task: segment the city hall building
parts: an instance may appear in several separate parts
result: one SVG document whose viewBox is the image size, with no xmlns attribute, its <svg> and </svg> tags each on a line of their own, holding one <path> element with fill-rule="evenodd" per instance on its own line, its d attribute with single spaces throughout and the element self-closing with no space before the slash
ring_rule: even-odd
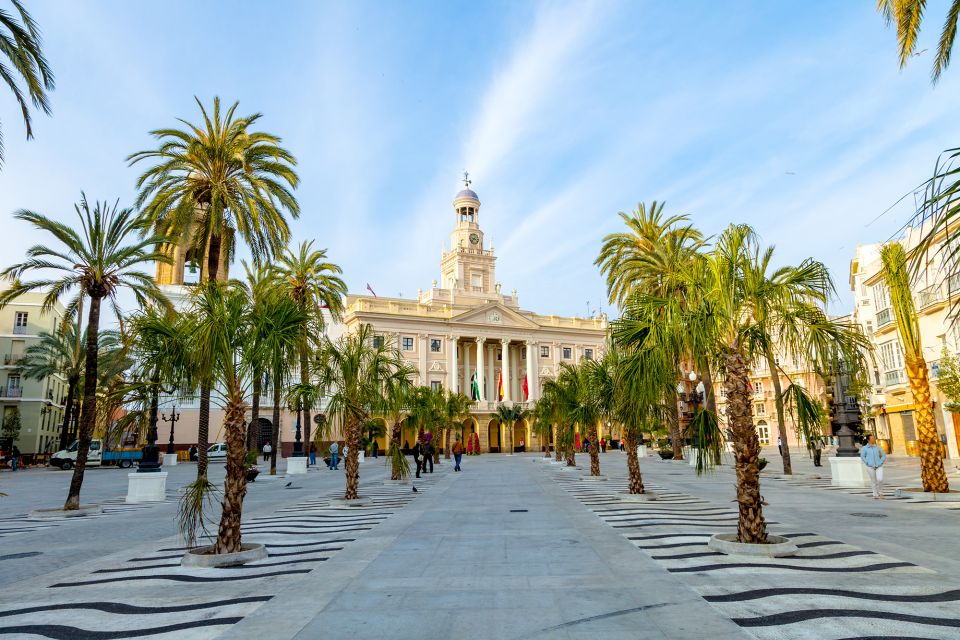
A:
<svg viewBox="0 0 960 640">
<path fill-rule="evenodd" d="M 556 376 L 562 363 L 571 364 L 600 357 L 609 325 L 605 316 L 586 318 L 544 315 L 521 309 L 516 289 L 505 295 L 496 277 L 496 258 L 493 247 L 486 242 L 480 223 L 480 199 L 467 182 L 453 200 L 453 226 L 449 251 L 443 251 L 440 264 L 440 281 L 434 280 L 430 289 L 419 291 L 416 299 L 378 297 L 374 295 L 348 295 L 343 323 L 347 333 L 369 323 L 377 340 L 396 346 L 415 370 L 416 384 L 462 392 L 474 400 L 465 431 L 478 433 L 482 452 L 499 452 L 509 447 L 510 430 L 496 421 L 494 413 L 501 402 L 531 408 L 541 393 L 543 382 Z M 542 445 L 527 420 L 512 429 L 515 449 L 523 441 L 527 450 L 539 450 Z"/>
</svg>

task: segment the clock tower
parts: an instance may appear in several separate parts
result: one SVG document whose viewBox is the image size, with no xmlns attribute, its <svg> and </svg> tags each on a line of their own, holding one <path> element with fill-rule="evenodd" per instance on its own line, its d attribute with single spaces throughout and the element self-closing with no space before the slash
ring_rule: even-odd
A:
<svg viewBox="0 0 960 640">
<path fill-rule="evenodd" d="M 451 250 L 443 254 L 441 264 L 442 288 L 471 293 L 486 294 L 494 294 L 496 285 L 495 274 L 495 258 L 492 246 L 485 247 L 483 233 L 479 225 L 479 210 L 481 204 L 477 195 L 470 187 L 471 183 L 469 176 L 465 171 L 464 176 L 464 188 L 454 197 L 455 226 L 451 236 Z"/>
</svg>

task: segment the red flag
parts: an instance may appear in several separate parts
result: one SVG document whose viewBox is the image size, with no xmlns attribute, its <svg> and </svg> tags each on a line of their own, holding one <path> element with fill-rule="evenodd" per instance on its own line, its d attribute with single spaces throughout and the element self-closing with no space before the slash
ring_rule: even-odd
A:
<svg viewBox="0 0 960 640">
<path fill-rule="evenodd" d="M 526 375 L 524 376 L 523 385 L 523 389 L 525 400 L 529 400 L 529 393 L 528 380 Z"/>
</svg>

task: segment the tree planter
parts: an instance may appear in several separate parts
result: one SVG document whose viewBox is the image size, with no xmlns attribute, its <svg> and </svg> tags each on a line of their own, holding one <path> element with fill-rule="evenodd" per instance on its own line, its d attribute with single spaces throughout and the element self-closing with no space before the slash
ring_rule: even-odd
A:
<svg viewBox="0 0 960 640">
<path fill-rule="evenodd" d="M 798 551 L 797 546 L 787 538 L 780 536 L 768 535 L 768 544 L 741 543 L 737 541 L 737 534 L 715 534 L 709 540 L 707 545 L 711 550 L 730 555 L 773 558 L 794 556 Z"/>
<path fill-rule="evenodd" d="M 29 512 L 27 519 L 32 520 L 57 519 L 66 517 L 69 518 L 83 517 L 102 513 L 102 506 L 98 504 L 81 504 L 79 509 L 66 511 L 61 508 L 48 508 L 36 509 Z"/>
<path fill-rule="evenodd" d="M 960 502 L 960 491 L 956 490 L 952 490 L 948 493 L 939 492 L 924 492 L 922 488 L 902 488 L 895 491 L 896 497 L 908 497 L 916 499 L 920 501 L 953 502 Z"/>
<path fill-rule="evenodd" d="M 361 496 L 355 499 L 349 500 L 342 498 L 335 498 L 331 499 L 331 507 L 348 508 L 363 507 L 372 505 L 372 498 L 367 496 Z"/>
<path fill-rule="evenodd" d="M 657 495 L 648 491 L 640 494 L 632 494 L 625 492 L 618 493 L 616 497 L 623 502 L 643 502 L 654 501 L 658 499 Z"/>
<path fill-rule="evenodd" d="M 246 480 L 248 482 L 254 482 L 257 477 L 260 473 L 260 469 L 256 467 L 252 467 L 245 470 Z"/>
<path fill-rule="evenodd" d="M 384 480 L 383 483 L 385 486 L 410 485 L 410 480 L 408 477 L 407 479 L 393 480 L 392 479 Z"/>
<path fill-rule="evenodd" d="M 181 559 L 181 566 L 190 567 L 212 568 L 238 566 L 259 560 L 266 559 L 268 555 L 265 545 L 261 544 L 250 543 L 241 545 L 241 551 L 233 553 L 217 554 L 213 553 L 214 546 L 199 547 L 187 551 Z"/>
<path fill-rule="evenodd" d="M 673 459 L 674 455 L 672 451 L 666 450 L 659 450 L 658 453 L 663 460 Z"/>
<path fill-rule="evenodd" d="M 586 475 L 579 478 L 583 481 L 605 481 L 608 479 L 606 476 L 600 475 L 595 476 L 591 475 Z"/>
</svg>

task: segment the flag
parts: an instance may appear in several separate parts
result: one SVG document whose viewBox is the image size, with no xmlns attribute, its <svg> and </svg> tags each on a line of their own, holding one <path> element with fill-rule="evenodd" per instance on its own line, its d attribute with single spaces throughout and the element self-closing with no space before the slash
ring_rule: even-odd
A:
<svg viewBox="0 0 960 640">
<path fill-rule="evenodd" d="M 368 282 L 366 285 L 366 289 L 369 290 L 374 297 L 378 297 L 377 295 Z"/>
<path fill-rule="evenodd" d="M 477 372 L 475 371 L 471 378 L 471 397 L 474 401 L 478 401 L 480 398 L 479 386 L 477 378 Z"/>
<path fill-rule="evenodd" d="M 502 369 L 499 375 L 498 388 L 498 400 L 501 401 L 504 399 L 503 371 L 502 373 Z"/>
<path fill-rule="evenodd" d="M 529 393 L 528 380 L 526 374 L 525 374 L 523 382 L 523 388 L 524 398 L 525 400 L 529 400 Z"/>
</svg>

